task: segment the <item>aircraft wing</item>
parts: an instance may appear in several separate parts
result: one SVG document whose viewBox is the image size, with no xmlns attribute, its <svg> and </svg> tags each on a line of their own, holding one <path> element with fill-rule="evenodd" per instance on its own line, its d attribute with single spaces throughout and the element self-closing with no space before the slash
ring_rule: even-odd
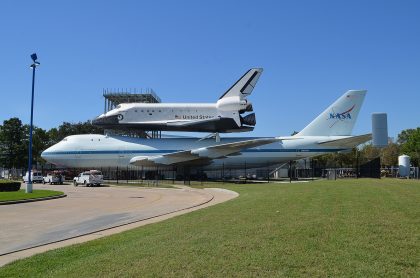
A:
<svg viewBox="0 0 420 278">
<path fill-rule="evenodd" d="M 355 147 L 372 139 L 372 134 L 365 134 L 363 135 L 355 136 L 339 139 L 324 141 L 317 143 L 324 146 L 337 147 L 351 148 Z"/>
<path fill-rule="evenodd" d="M 169 165 L 175 165 L 181 163 L 192 162 L 196 162 L 200 160 L 210 161 L 213 159 L 222 158 L 230 155 L 234 155 L 241 151 L 241 150 L 261 146 L 279 141 L 279 139 L 273 138 L 261 138 L 257 139 L 253 139 L 229 143 L 216 145 L 171 153 L 164 154 L 156 156 L 138 156 L 134 157 L 130 160 L 130 164 L 138 166 L 146 166 Z"/>
<path fill-rule="evenodd" d="M 233 118 L 223 117 L 218 118 L 199 120 L 193 120 L 186 121 L 182 120 L 177 121 L 177 120 L 159 123 L 163 126 L 168 127 L 173 127 L 180 131 L 187 131 L 192 129 L 192 127 L 195 131 L 208 132 L 212 132 L 216 131 L 223 132 L 231 132 L 248 131 L 252 131 L 254 128 L 250 126 L 238 126 L 238 125 Z"/>
</svg>

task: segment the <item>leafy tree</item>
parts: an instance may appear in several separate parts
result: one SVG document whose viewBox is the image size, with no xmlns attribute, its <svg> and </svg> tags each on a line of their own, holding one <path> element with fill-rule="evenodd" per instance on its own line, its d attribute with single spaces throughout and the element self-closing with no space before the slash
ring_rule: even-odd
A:
<svg viewBox="0 0 420 278">
<path fill-rule="evenodd" d="M 409 137 L 417 130 L 413 129 L 408 129 L 401 131 L 402 132 L 398 135 L 397 142 L 400 146 L 401 145 L 405 144 L 409 139 Z M 418 127 L 417 129 L 419 129 Z"/>
<path fill-rule="evenodd" d="M 4 121 L 1 129 L 0 136 L 0 163 L 3 167 L 10 168 L 20 168 L 24 167 L 27 163 L 25 160 L 26 157 L 25 152 L 27 148 L 25 146 L 25 142 L 26 138 L 25 129 L 20 119 L 16 118 L 12 118 Z"/>
<path fill-rule="evenodd" d="M 356 163 L 356 148 L 353 148 L 350 152 L 334 153 L 322 155 L 315 158 L 317 163 L 317 167 L 326 168 L 335 168 L 339 167 L 340 168 L 355 167 Z"/>
<path fill-rule="evenodd" d="M 35 166 L 37 162 L 38 163 L 44 164 L 45 162 L 41 157 L 41 153 L 51 145 L 48 133 L 43 129 L 42 128 L 34 127 L 33 134 L 33 146 L 32 150 L 33 152 L 33 162 Z"/>
<path fill-rule="evenodd" d="M 65 137 L 61 138 L 60 136 L 57 128 L 51 128 L 51 129 L 47 131 L 48 141 L 49 139 L 48 146 L 51 146 L 63 139 Z"/>
<path fill-rule="evenodd" d="M 419 166 L 420 158 L 420 127 L 417 127 L 419 128 L 405 130 L 400 133 L 398 137 L 398 141 L 401 142 L 401 153 L 405 154 L 411 157 L 411 161 L 414 166 Z"/>
<path fill-rule="evenodd" d="M 51 144 L 57 143 L 66 137 L 71 135 L 82 134 L 103 134 L 104 130 L 101 128 L 95 126 L 89 121 L 84 122 L 74 123 L 65 122 L 57 128 L 52 128 L 52 129 L 48 131 L 48 135 L 50 136 Z"/>
<path fill-rule="evenodd" d="M 393 166 L 397 165 L 398 162 L 397 162 L 400 149 L 399 145 L 391 142 L 392 143 L 389 143 L 387 147 L 383 148 L 381 151 L 381 161 L 382 165 L 387 166 Z"/>
<path fill-rule="evenodd" d="M 375 147 L 371 144 L 365 144 L 360 151 L 359 162 L 361 164 L 365 163 L 372 160 L 373 159 L 379 157 L 381 153 L 380 149 Z"/>
</svg>

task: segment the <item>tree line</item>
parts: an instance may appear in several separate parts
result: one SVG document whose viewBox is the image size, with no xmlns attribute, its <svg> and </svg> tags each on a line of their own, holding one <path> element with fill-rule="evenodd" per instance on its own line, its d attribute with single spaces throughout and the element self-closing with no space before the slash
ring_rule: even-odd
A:
<svg viewBox="0 0 420 278">
<path fill-rule="evenodd" d="M 29 127 L 29 124 L 23 124 L 19 118 L 11 118 L 4 121 L 2 125 L 0 125 L 0 167 L 5 168 L 26 168 L 28 164 Z M 104 130 L 91 124 L 90 120 L 85 122 L 74 123 L 64 122 L 57 128 L 52 128 L 47 130 L 37 127 L 33 127 L 33 163 L 34 165 L 47 163 L 40 156 L 42 152 L 49 147 L 57 143 L 69 135 L 82 134 L 103 134 Z"/>
<path fill-rule="evenodd" d="M 398 156 L 404 154 L 410 156 L 412 166 L 420 167 L 420 126 L 415 129 L 407 129 L 402 131 L 398 136 L 396 142 L 389 142 L 387 147 L 383 148 L 376 148 L 370 143 L 365 144 L 358 148 L 359 149 L 353 148 L 350 152 L 344 153 L 334 153 L 320 156 L 315 158 L 318 167 L 325 168 L 331 168 L 338 167 L 343 168 L 347 167 L 351 168 L 358 164 L 363 164 L 375 158 L 381 157 L 381 167 L 389 167 L 398 165 Z"/>
<path fill-rule="evenodd" d="M 382 165 L 386 167 L 398 165 L 398 156 L 402 154 L 410 155 L 413 166 L 419 166 L 420 156 L 420 126 L 415 129 L 407 129 L 402 131 L 398 136 L 396 142 L 390 142 L 387 147 L 380 149 L 374 147 L 370 144 L 366 144 L 358 149 L 354 148 L 350 152 L 344 153 L 337 153 L 320 156 L 315 158 L 318 166 L 329 168 L 330 167 L 354 167 L 357 163 L 361 164 L 380 156 Z M 0 167 L 7 168 L 26 168 L 28 164 L 28 155 L 29 125 L 25 124 L 18 118 L 11 118 L 4 121 L 0 128 Z M 34 127 L 33 132 L 33 159 L 34 165 L 47 163 L 40 156 L 42 151 L 55 144 L 70 135 L 83 134 L 103 134 L 104 130 L 93 125 L 90 121 L 75 123 L 63 122 L 59 127 L 46 130 L 38 127 Z"/>
</svg>

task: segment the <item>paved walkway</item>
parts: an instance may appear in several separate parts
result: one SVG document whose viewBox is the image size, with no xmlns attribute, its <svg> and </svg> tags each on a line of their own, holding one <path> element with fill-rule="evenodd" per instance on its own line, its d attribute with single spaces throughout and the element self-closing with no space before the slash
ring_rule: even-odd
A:
<svg viewBox="0 0 420 278">
<path fill-rule="evenodd" d="M 35 185 L 35 189 L 53 189 L 63 191 L 68 197 L 60 199 L 2 206 L 0 210 L 0 266 L 17 259 L 22 258 L 56 248 L 90 240 L 169 218 L 178 215 L 235 198 L 238 194 L 234 192 L 222 189 L 195 189 L 184 187 L 177 189 L 125 187 L 74 187 L 70 185 Z"/>
</svg>

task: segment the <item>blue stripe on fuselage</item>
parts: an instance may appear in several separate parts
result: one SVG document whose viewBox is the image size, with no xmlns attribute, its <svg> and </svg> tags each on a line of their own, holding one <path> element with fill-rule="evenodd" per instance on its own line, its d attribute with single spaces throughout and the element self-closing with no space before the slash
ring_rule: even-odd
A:
<svg viewBox="0 0 420 278">
<path fill-rule="evenodd" d="M 79 154 L 77 155 L 84 154 L 144 154 L 167 153 L 172 153 L 181 151 L 185 150 L 83 150 L 79 151 L 67 151 L 47 152 L 43 152 L 42 155 L 66 155 Z M 246 149 L 239 152 L 246 153 L 273 153 L 277 152 L 281 153 L 288 152 L 334 152 L 346 150 L 346 149 L 341 148 L 339 149 Z"/>
</svg>

